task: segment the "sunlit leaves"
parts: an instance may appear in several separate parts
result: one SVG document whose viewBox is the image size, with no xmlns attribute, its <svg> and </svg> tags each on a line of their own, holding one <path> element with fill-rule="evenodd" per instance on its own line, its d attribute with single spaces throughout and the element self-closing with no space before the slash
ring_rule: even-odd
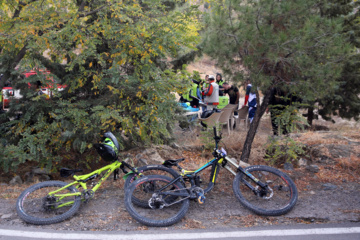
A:
<svg viewBox="0 0 360 240">
<path fill-rule="evenodd" d="M 61 153 L 71 158 L 71 151 L 85 152 L 100 138 L 100 134 L 105 131 L 113 131 L 123 146 L 159 143 L 164 142 L 170 135 L 169 128 L 174 122 L 174 115 L 177 105 L 172 94 L 179 89 L 186 74 L 182 72 L 175 72 L 171 70 L 170 60 L 187 51 L 194 49 L 199 42 L 198 32 L 201 28 L 197 18 L 198 14 L 196 6 L 191 6 L 179 0 L 169 1 L 154 0 L 76 1 L 35 0 L 29 1 L 20 8 L 18 1 L 6 1 L 0 11 L 0 46 L 3 50 L 1 57 L 16 56 L 25 45 L 26 53 L 18 64 L 18 72 L 27 71 L 33 68 L 50 69 L 53 79 L 66 86 L 65 91 L 57 92 L 55 96 L 47 100 L 30 90 L 27 84 L 30 79 L 16 80 L 24 95 L 9 113 L 22 112 L 22 117 L 5 133 L 16 137 L 7 139 L 19 152 L 26 152 L 28 159 L 39 161 L 42 159 L 51 162 L 51 157 Z M 45 146 L 36 155 L 34 150 L 38 144 Z M 46 136 L 44 141 L 37 140 L 40 133 Z M 31 144 L 31 152 L 27 153 L 26 144 Z M 34 83 L 41 78 L 37 76 L 30 80 Z"/>
</svg>

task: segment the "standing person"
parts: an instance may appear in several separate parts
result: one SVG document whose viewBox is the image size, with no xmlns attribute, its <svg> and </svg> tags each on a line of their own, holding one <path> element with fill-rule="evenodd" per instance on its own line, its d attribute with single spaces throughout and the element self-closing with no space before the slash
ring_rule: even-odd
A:
<svg viewBox="0 0 360 240">
<path fill-rule="evenodd" d="M 202 85 L 202 89 L 201 87 L 202 90 L 205 86 L 205 88 L 209 87 L 208 81 L 209 75 L 205 75 L 205 79 Z M 202 96 L 202 100 L 204 103 L 204 96 Z"/>
<path fill-rule="evenodd" d="M 232 104 L 239 104 L 240 94 L 239 89 L 235 86 L 228 84 L 230 83 L 224 82 L 222 86 L 223 86 L 224 90 L 224 94 L 228 94 L 229 96 L 229 103 Z M 237 117 L 238 115 L 238 113 L 236 112 L 234 112 L 234 116 Z"/>
<path fill-rule="evenodd" d="M 288 93 L 288 91 L 281 89 L 277 87 L 275 87 L 271 89 L 269 104 L 269 106 L 266 111 L 268 113 L 270 110 L 271 122 L 274 136 L 284 134 L 284 135 L 289 134 L 288 129 L 290 122 L 282 121 L 281 120 L 281 124 L 276 118 L 281 117 L 282 113 L 288 108 L 288 106 L 295 104 L 298 104 L 302 102 L 302 99 L 296 96 L 296 94 L 292 93 Z M 296 114 L 293 111 L 292 114 Z M 280 127 L 278 124 L 280 123 Z"/>
<path fill-rule="evenodd" d="M 205 75 L 205 78 L 203 86 L 208 87 L 209 83 L 208 85 L 208 81 L 209 75 Z"/>
<path fill-rule="evenodd" d="M 249 107 L 248 115 L 250 122 L 251 123 L 255 115 L 255 114 L 257 107 L 257 101 L 255 91 L 252 90 L 252 85 L 250 81 L 251 80 L 247 80 L 247 85 L 246 90 L 245 101 L 243 106 L 246 106 L 247 102 Z"/>
<path fill-rule="evenodd" d="M 202 98 L 202 95 L 200 89 L 200 82 L 199 82 L 194 79 L 192 79 L 193 84 L 192 85 L 191 89 L 189 93 L 190 98 L 192 99 L 190 103 L 193 108 L 199 108 L 199 102 Z"/>
<path fill-rule="evenodd" d="M 223 90 L 223 86 L 224 80 L 223 82 L 222 75 L 219 73 L 217 73 L 216 76 L 216 82 L 219 86 L 219 96 L 223 96 L 224 94 Z"/>
<path fill-rule="evenodd" d="M 208 83 L 208 87 L 206 88 L 205 86 L 203 89 L 202 94 L 204 97 L 204 101 L 207 106 L 206 110 L 211 110 L 217 107 L 218 104 L 219 106 L 219 85 L 217 84 L 216 83 L 213 75 L 210 75 L 207 82 Z"/>
<path fill-rule="evenodd" d="M 202 97 L 201 92 L 199 88 L 199 82 L 193 79 L 192 80 L 192 84 L 185 92 L 185 93 L 180 95 L 180 101 L 181 103 L 185 103 L 189 102 L 191 107 L 196 108 L 200 107 L 199 106 L 199 99 L 200 101 Z"/>
</svg>

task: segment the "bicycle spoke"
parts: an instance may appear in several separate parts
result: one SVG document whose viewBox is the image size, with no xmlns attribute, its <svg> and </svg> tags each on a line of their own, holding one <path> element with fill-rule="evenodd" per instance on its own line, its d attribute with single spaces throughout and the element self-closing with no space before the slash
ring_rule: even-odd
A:
<svg viewBox="0 0 360 240">
<path fill-rule="evenodd" d="M 284 214 L 293 208 L 297 200 L 297 190 L 292 180 L 285 174 L 273 168 L 266 166 L 253 166 L 246 169 L 263 184 L 267 187 L 263 188 L 250 179 L 246 174 L 239 173 L 234 180 L 233 189 L 240 202 L 246 207 L 258 214 L 274 216 Z"/>
<path fill-rule="evenodd" d="M 138 221 L 149 226 L 168 226 L 180 220 L 185 214 L 189 206 L 188 196 L 179 196 L 171 195 L 172 193 L 177 194 L 182 194 L 186 193 L 181 185 L 173 183 L 166 187 L 165 186 L 169 184 L 172 179 L 167 177 L 156 175 L 152 175 L 142 179 L 140 179 L 134 182 L 126 193 L 125 200 L 126 207 L 129 213 Z M 147 208 L 137 205 L 130 199 L 135 197 L 140 200 L 147 203 Z M 165 188 L 165 189 L 159 193 L 159 189 Z"/>
<path fill-rule="evenodd" d="M 266 190 L 261 189 L 260 187 L 250 180 L 250 178 L 246 176 L 243 179 L 243 181 L 246 181 L 252 185 L 252 187 L 256 189 L 255 192 L 249 190 L 249 188 L 244 184 L 240 184 L 240 190 L 244 198 L 252 204 L 259 208 L 266 209 L 278 209 L 286 206 L 289 202 L 291 197 L 291 193 L 287 183 L 280 177 L 274 174 L 269 172 L 259 171 L 254 171 L 250 173 L 257 178 L 262 182 L 268 184 L 268 189 Z"/>
</svg>

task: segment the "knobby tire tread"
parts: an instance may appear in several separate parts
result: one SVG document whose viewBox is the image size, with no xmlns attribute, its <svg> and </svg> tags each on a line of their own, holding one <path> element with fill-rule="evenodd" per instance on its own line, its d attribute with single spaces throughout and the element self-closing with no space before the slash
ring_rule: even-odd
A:
<svg viewBox="0 0 360 240">
<path fill-rule="evenodd" d="M 288 204 L 284 208 L 278 209 L 272 209 L 268 210 L 255 206 L 244 197 L 240 190 L 240 184 L 241 180 L 244 176 L 244 173 L 238 172 L 234 179 L 233 184 L 233 190 L 236 196 L 242 205 L 255 213 L 259 215 L 272 216 L 277 216 L 285 214 L 289 212 L 295 205 L 297 201 L 298 197 L 298 192 L 295 184 L 289 176 L 282 172 L 277 169 L 267 166 L 259 165 L 255 165 L 245 168 L 245 169 L 251 173 L 253 171 L 258 171 L 269 172 L 274 174 L 285 179 L 287 182 L 292 194 Z M 252 191 L 249 188 L 248 191 Z"/>
<path fill-rule="evenodd" d="M 155 220 L 146 218 L 137 213 L 133 206 L 132 196 L 134 191 L 138 185 L 142 183 L 148 181 L 161 180 L 169 182 L 173 179 L 167 176 L 155 175 L 150 175 L 142 178 L 138 179 L 132 183 L 126 191 L 125 196 L 125 207 L 128 212 L 134 219 L 140 223 L 150 227 L 165 227 L 170 226 L 180 221 L 184 217 L 188 210 L 190 204 L 188 199 L 183 200 L 181 204 L 182 204 L 181 209 L 173 217 L 163 220 Z M 184 187 L 179 181 L 173 184 L 179 189 L 183 189 Z"/>
<path fill-rule="evenodd" d="M 49 187 L 56 187 L 60 188 L 65 186 L 69 184 L 61 181 L 45 181 L 31 186 L 23 191 L 18 198 L 16 204 L 16 210 L 20 218 L 24 220 L 25 222 L 37 225 L 45 225 L 57 223 L 61 222 L 69 218 L 75 214 L 78 210 L 80 206 L 81 202 L 81 197 L 79 196 L 74 198 L 74 203 L 70 209 L 66 212 L 60 215 L 50 218 L 43 218 L 35 217 L 30 215 L 25 212 L 22 206 L 24 199 L 27 195 L 38 190 L 42 188 Z M 71 192 L 79 192 L 75 187 L 71 186 L 72 187 L 66 188 Z"/>
<path fill-rule="evenodd" d="M 144 166 L 137 168 L 137 170 L 145 175 L 155 175 L 153 174 L 148 174 L 146 173 L 155 170 L 159 170 L 170 174 L 174 178 L 178 177 L 179 175 L 179 173 L 173 169 L 171 168 L 166 167 L 162 165 L 146 165 L 148 166 Z M 130 174 L 126 179 L 124 186 L 124 190 L 126 191 L 130 185 L 130 184 L 136 180 L 137 176 L 134 174 Z M 133 203 L 137 205 L 138 206 L 145 208 L 149 208 L 148 203 L 140 200 L 133 196 L 132 199 Z"/>
</svg>

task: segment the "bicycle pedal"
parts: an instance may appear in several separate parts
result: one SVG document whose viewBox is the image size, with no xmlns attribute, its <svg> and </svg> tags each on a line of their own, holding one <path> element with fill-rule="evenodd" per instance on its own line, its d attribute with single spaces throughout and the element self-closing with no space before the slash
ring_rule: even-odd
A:
<svg viewBox="0 0 360 240">
<path fill-rule="evenodd" d="M 206 200 L 205 196 L 201 195 L 200 196 L 199 195 L 197 199 L 199 204 L 201 204 L 205 203 L 205 198 Z"/>
</svg>

